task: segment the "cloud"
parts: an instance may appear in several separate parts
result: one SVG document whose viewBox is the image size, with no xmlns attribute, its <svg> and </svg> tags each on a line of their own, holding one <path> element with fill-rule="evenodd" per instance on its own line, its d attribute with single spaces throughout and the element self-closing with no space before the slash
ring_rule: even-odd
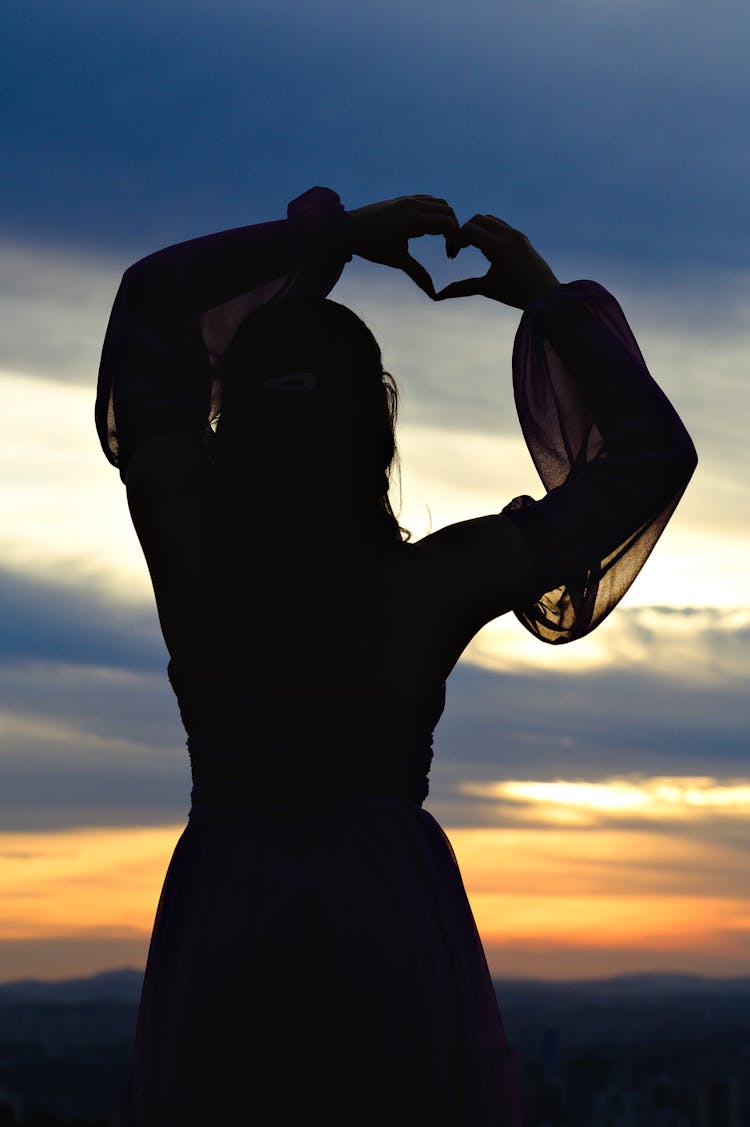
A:
<svg viewBox="0 0 750 1127">
<path fill-rule="evenodd" d="M 666 835 L 675 840 L 705 841 L 738 844 L 738 839 L 748 845 L 747 817 L 750 812 L 750 777 L 719 779 L 712 776 L 647 776 L 638 773 L 607 777 L 596 781 L 560 779 L 545 781 L 514 779 L 491 783 L 462 783 L 459 788 L 464 794 L 495 801 L 501 807 L 505 824 L 522 828 L 528 822 L 535 828 L 543 821 L 550 833 L 582 830 L 600 835 L 625 831 L 634 837 L 646 833 Z M 679 864 L 694 883 L 696 861 L 683 857 Z M 631 864 L 632 860 L 622 859 L 613 863 L 613 881 L 618 869 Z M 706 875 L 716 893 L 716 872 L 712 868 Z M 670 870 L 668 877 L 674 892 L 674 873 Z M 649 888 L 655 883 L 648 878 Z"/>
<path fill-rule="evenodd" d="M 0 246 L 0 369 L 75 383 L 91 388 L 95 387 L 104 332 L 121 273 L 127 263 L 119 265 L 115 257 L 106 260 L 71 249 L 65 251 L 52 247 L 33 247 L 5 240 Z"/>
<path fill-rule="evenodd" d="M 472 640 L 464 654 L 465 659 L 481 667 L 503 672 L 522 672 L 534 669 L 544 669 L 565 675 L 598 670 L 617 670 L 618 674 L 638 676 L 650 668 L 659 681 L 702 687 L 731 685 L 745 681 L 750 673 L 750 609 L 699 608 L 695 607 L 621 605 L 594 633 L 572 645 L 559 647 L 540 645 L 534 636 L 520 630 L 514 616 L 508 615 L 489 624 Z"/>
<path fill-rule="evenodd" d="M 6 158 L 4 228 L 69 244 L 127 247 L 136 253 L 212 228 L 278 216 L 288 198 L 312 183 L 331 183 L 351 206 L 405 192 L 430 191 L 452 197 L 463 214 L 499 210 L 559 254 L 588 252 L 603 245 L 624 261 L 675 266 L 744 263 L 749 255 L 740 184 L 749 171 L 743 137 L 747 78 L 742 34 L 748 15 L 738 0 L 729 0 L 719 21 L 705 5 L 667 0 L 654 4 L 545 3 L 543 20 L 536 5 L 512 3 L 493 11 L 473 0 L 457 22 L 453 6 L 423 2 L 352 12 L 339 3 L 242 6 L 231 0 L 210 6 L 118 3 L 104 6 L 80 3 L 62 13 L 12 5 L 6 24 L 9 51 L 6 107 L 0 126 Z"/>
<path fill-rule="evenodd" d="M 129 518 L 125 494 L 116 471 L 104 460 L 93 425 L 93 387 L 63 384 L 51 379 L 37 379 L 0 373 L 0 394 L 4 407 L 0 427 L 0 557 L 5 567 L 30 579 L 46 581 L 67 588 L 80 584 L 93 599 L 97 590 L 132 602 L 149 598 L 148 573 Z"/>
<path fill-rule="evenodd" d="M 498 511 L 513 497 L 524 492 L 539 497 L 543 493 L 521 436 L 511 392 L 511 351 L 519 314 L 479 298 L 435 306 L 412 293 L 408 282 L 389 279 L 384 273 L 347 271 L 332 295 L 362 314 L 383 345 L 384 362 L 401 386 L 400 437 L 404 494 L 404 523 L 419 535 L 454 521 Z M 746 577 L 750 563 L 746 526 L 750 517 L 750 455 L 746 438 L 748 422 L 745 370 L 750 341 L 748 278 L 734 274 L 705 299 L 683 283 L 665 293 L 655 279 L 641 283 L 623 273 L 621 286 L 612 286 L 632 325 L 653 375 L 674 403 L 694 439 L 699 455 L 699 466 L 661 542 L 633 588 L 632 597 L 642 604 L 666 603 L 732 606 L 746 603 Z"/>
<path fill-rule="evenodd" d="M 0 128 L 5 158 L 0 248 L 0 389 L 3 400 L 0 600 L 6 635 L 0 646 L 0 723 L 3 732 L 0 825 L 17 829 L 176 823 L 185 818 L 189 788 L 188 763 L 143 564 L 116 476 L 97 449 L 91 421 L 95 375 L 108 310 L 124 266 L 156 247 L 217 229 L 279 217 L 288 200 L 315 182 L 336 187 L 348 207 L 410 191 L 444 194 L 464 219 L 478 210 L 498 213 L 528 233 L 562 278 L 595 277 L 619 296 L 652 369 L 694 433 L 702 463 L 675 518 L 627 602 L 592 638 L 563 653 L 535 647 L 510 618 L 481 635 L 450 679 L 448 711 L 438 730 L 430 807 L 445 824 L 551 835 L 550 804 L 525 804 L 494 788 L 505 784 L 626 778 L 649 790 L 655 777 L 707 776 L 721 786 L 747 777 L 747 625 L 731 608 L 746 601 L 748 482 L 746 396 L 750 239 L 739 187 L 747 181 L 745 4 L 728 0 L 721 20 L 699 0 L 559 4 L 507 4 L 495 10 L 469 0 L 458 23 L 446 0 L 351 10 L 340 0 L 279 5 L 220 0 L 215 5 L 80 2 L 63 10 L 11 3 L 3 26 L 9 46 Z M 510 395 L 510 349 L 518 315 L 478 300 L 434 308 L 401 277 L 354 262 L 333 296 L 360 309 L 384 343 L 385 360 L 403 386 L 404 522 L 421 533 L 450 521 L 496 511 L 516 492 L 539 493 L 515 420 Z M 438 282 L 485 268 L 477 252 L 446 263 L 439 239 L 415 246 Z M 699 838 L 747 850 L 745 831 L 723 813 L 694 823 Z M 621 966 L 674 966 L 674 951 L 635 940 L 617 954 Z M 540 953 L 540 970 L 597 967 L 596 947 L 550 950 Z M 529 948 L 492 939 L 496 967 L 530 966 Z M 727 918 L 726 965 L 747 966 Z M 654 836 L 667 841 L 675 822 L 662 812 L 649 823 Z M 621 813 L 606 820 L 632 842 L 634 825 Z M 611 968 L 615 940 L 600 958 Z"/>
<path fill-rule="evenodd" d="M 154 610 L 145 602 L 106 600 L 90 584 L 41 581 L 2 568 L 0 572 L 0 612 L 5 626 L 0 641 L 0 737 L 3 785 L 0 801 L 0 824 L 5 829 L 31 830 L 89 825 L 156 824 L 184 817 L 189 804 L 189 763 L 177 705 L 165 676 L 167 656 Z"/>
<path fill-rule="evenodd" d="M 189 762 L 177 706 L 164 674 L 131 673 L 88 666 L 30 662 L 0 669 L 0 736 L 3 785 L 0 797 L 0 823 L 5 831 L 29 831 L 94 826 L 160 825 L 185 819 L 189 805 L 190 777 Z"/>
<path fill-rule="evenodd" d="M 742 779 L 750 775 L 750 752 L 747 739 L 746 672 L 750 649 L 746 615 L 639 608 L 618 611 L 597 633 L 607 631 L 613 647 L 602 662 L 567 670 L 565 647 L 535 647 L 555 657 L 557 665 L 525 666 L 506 650 L 504 670 L 478 667 L 471 649 L 448 681 L 447 707 L 436 733 L 429 805 L 440 821 L 449 825 L 502 826 L 516 824 L 517 805 L 507 797 L 492 796 L 492 788 L 512 780 L 535 782 L 602 783 L 614 777 L 709 776 L 722 780 Z M 548 808 L 524 808 L 523 821 L 540 829 L 549 828 Z M 619 633 L 638 636 L 633 649 L 616 641 Z M 633 826 L 616 814 L 608 815 L 607 825 Z M 667 820 L 662 827 L 671 833 L 675 826 Z M 508 637 L 514 628 L 508 618 Z"/>
<path fill-rule="evenodd" d="M 502 650 L 491 636 L 484 650 L 481 635 L 450 677 L 446 712 L 437 730 L 429 806 L 445 824 L 498 826 L 513 820 L 513 803 L 490 789 L 507 780 L 600 782 L 619 775 L 740 777 L 749 772 L 745 689 L 750 650 L 748 613 L 664 608 L 620 609 L 600 630 L 596 660 L 568 667 L 576 648 L 535 647 L 532 661 L 515 653 L 527 636 L 510 616 Z M 0 799 L 0 824 L 14 828 L 112 824 L 159 824 L 184 817 L 189 803 L 189 765 L 176 703 L 164 675 L 166 656 L 153 613 L 144 605 L 109 603 L 78 587 L 39 583 L 6 572 L 0 595 L 8 631 L 0 664 L 0 723 L 3 733 L 3 787 Z M 540 827 L 548 824 L 546 813 L 532 810 L 525 813 Z M 544 665 L 541 654 L 555 659 Z"/>
<path fill-rule="evenodd" d="M 154 610 L 146 604 L 124 605 L 108 600 L 82 585 L 41 582 L 0 566 L 0 619 L 4 623 L 0 641 L 0 660 L 1 664 L 36 661 L 141 671 L 163 670 L 167 658 Z"/>
<path fill-rule="evenodd" d="M 8 563 L 37 573 L 74 572 L 102 587 L 112 584 L 143 596 L 149 584 L 117 477 L 100 452 L 91 420 L 99 343 L 94 341 L 94 326 L 102 336 L 116 279 L 100 262 L 52 256 L 49 279 L 44 281 L 43 256 L 15 248 L 0 307 L 0 355 L 21 363 L 23 372 L 0 374 L 0 389 L 6 409 L 0 427 L 0 508 L 3 512 L 0 549 Z M 510 358 L 518 313 L 481 299 L 434 306 L 403 276 L 354 263 L 334 291 L 334 297 L 360 312 L 382 342 L 385 362 L 401 386 L 400 441 L 405 524 L 418 536 L 445 524 L 500 510 L 515 494 L 543 492 L 521 436 L 512 399 Z M 700 458 L 698 470 L 662 542 L 634 588 L 640 603 L 680 602 L 731 606 L 743 601 L 750 558 L 745 532 L 750 505 L 743 360 L 750 347 L 750 327 L 739 303 L 750 287 L 735 277 L 735 295 L 708 326 L 696 295 L 661 294 L 654 288 L 617 290 L 654 374 L 677 405 L 695 439 Z"/>
</svg>

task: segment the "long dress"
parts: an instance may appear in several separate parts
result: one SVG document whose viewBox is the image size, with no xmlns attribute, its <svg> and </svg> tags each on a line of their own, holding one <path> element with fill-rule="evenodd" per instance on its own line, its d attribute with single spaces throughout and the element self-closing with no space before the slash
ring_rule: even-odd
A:
<svg viewBox="0 0 750 1127">
<path fill-rule="evenodd" d="M 304 696 L 299 685 L 281 686 L 274 697 L 234 678 L 195 676 L 173 659 L 168 670 L 187 733 L 193 784 L 189 821 L 174 850 L 157 908 L 140 1003 L 130 1077 L 122 1109 L 122 1127 L 298 1127 L 524 1127 L 519 1061 L 505 1033 L 480 940 L 449 841 L 425 808 L 433 734 L 445 702 L 443 683 L 421 693 L 335 692 Z M 559 287 L 524 313 L 513 352 L 514 387 L 521 426 L 548 494 L 541 502 L 519 497 L 503 510 L 528 545 L 537 598 L 515 614 L 543 642 L 568 642 L 593 630 L 633 581 L 684 491 L 695 464 L 694 448 L 673 408 L 651 378 L 617 302 L 594 282 Z M 345 215 L 334 192 L 314 188 L 290 206 L 288 221 L 240 229 L 161 251 L 128 270 L 115 302 L 103 349 L 96 419 L 105 454 L 123 473 L 134 450 L 152 435 L 177 430 L 200 437 L 221 406 L 221 357 L 238 326 L 258 305 L 297 293 L 326 296 L 347 259 Z"/>
<path fill-rule="evenodd" d="M 189 822 L 174 851 L 158 906 L 140 1004 L 132 1069 L 122 1119 L 124 1125 L 210 1124 L 219 1127 L 305 1123 L 320 1127 L 399 1124 L 523 1124 L 518 1062 L 506 1039 L 486 962 L 451 847 L 439 825 L 420 804 L 433 727 L 443 707 L 440 696 L 416 715 L 363 705 L 343 718 L 339 707 L 279 715 L 241 690 L 198 682 L 170 670 L 188 732 L 194 784 Z M 357 726 L 362 736 L 353 747 L 351 733 Z M 250 754 L 255 746 L 263 750 L 260 763 Z M 227 751 L 217 769 L 217 749 Z"/>
</svg>

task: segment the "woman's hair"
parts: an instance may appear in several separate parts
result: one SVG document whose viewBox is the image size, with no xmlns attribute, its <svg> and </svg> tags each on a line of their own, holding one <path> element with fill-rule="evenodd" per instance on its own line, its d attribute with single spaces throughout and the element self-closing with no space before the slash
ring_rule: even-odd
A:
<svg viewBox="0 0 750 1127">
<path fill-rule="evenodd" d="M 221 407 L 216 427 L 215 458 L 229 467 L 235 486 L 251 496 L 259 519 L 289 519 L 289 511 L 340 525 L 363 519 L 394 543 L 409 539 L 410 533 L 399 525 L 390 503 L 389 490 L 398 459 L 395 437 L 398 397 L 395 381 L 383 368 L 380 347 L 368 327 L 350 308 L 329 300 L 293 298 L 267 304 L 244 320 L 222 362 Z"/>
</svg>

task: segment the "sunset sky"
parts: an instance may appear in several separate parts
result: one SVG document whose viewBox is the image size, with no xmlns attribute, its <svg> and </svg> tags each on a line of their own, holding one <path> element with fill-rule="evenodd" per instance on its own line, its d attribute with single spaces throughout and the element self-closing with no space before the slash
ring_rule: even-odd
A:
<svg viewBox="0 0 750 1127">
<path fill-rule="evenodd" d="M 31 5 L 13 0 L 3 10 L 6 47 L 0 117 L 4 164 L 0 197 L 0 979 L 62 977 L 143 964 L 163 876 L 189 810 L 190 770 L 148 581 L 117 473 L 103 459 L 93 427 L 93 399 L 101 340 L 118 281 L 127 264 L 156 248 L 214 230 L 285 216 L 287 202 L 315 183 L 335 188 L 347 208 L 412 192 L 445 196 L 463 221 L 478 211 L 496 213 L 526 232 L 562 280 L 595 278 L 618 296 L 654 375 L 672 399 L 694 438 L 701 464 L 658 548 L 618 610 L 588 640 L 553 648 L 535 641 L 511 615 L 492 623 L 473 641 L 450 680 L 427 804 L 454 844 L 493 974 L 555 979 L 651 970 L 750 975 L 750 737 L 746 686 L 750 668 L 748 386 L 750 363 L 750 150 L 747 145 L 749 16 L 745 0 L 532 0 L 499 3 L 386 0 L 368 9 L 338 2 L 125 2 Z M 510 355 L 519 313 L 479 298 L 433 305 L 406 277 L 355 259 L 332 294 L 367 320 L 401 389 L 402 522 L 418 537 L 451 521 L 497 512 L 517 493 L 543 494 L 520 435 L 510 387 Z M 439 239 L 411 245 L 439 283 L 484 270 L 477 251 L 446 263 Z"/>
</svg>

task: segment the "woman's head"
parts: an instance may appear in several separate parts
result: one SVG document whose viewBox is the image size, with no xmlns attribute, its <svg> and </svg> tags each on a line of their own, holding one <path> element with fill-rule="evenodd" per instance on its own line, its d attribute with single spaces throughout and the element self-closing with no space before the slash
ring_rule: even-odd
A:
<svg viewBox="0 0 750 1127">
<path fill-rule="evenodd" d="M 221 409 L 216 430 L 216 458 L 229 469 L 231 479 L 265 520 L 273 515 L 288 520 L 290 507 L 299 515 L 346 525 L 364 520 L 397 542 L 405 535 L 392 512 L 388 496 L 391 471 L 397 457 L 395 441 L 397 394 L 393 380 L 383 369 L 379 346 L 367 326 L 349 308 L 328 300 L 292 299 L 263 306 L 241 325 L 222 363 Z"/>
</svg>

